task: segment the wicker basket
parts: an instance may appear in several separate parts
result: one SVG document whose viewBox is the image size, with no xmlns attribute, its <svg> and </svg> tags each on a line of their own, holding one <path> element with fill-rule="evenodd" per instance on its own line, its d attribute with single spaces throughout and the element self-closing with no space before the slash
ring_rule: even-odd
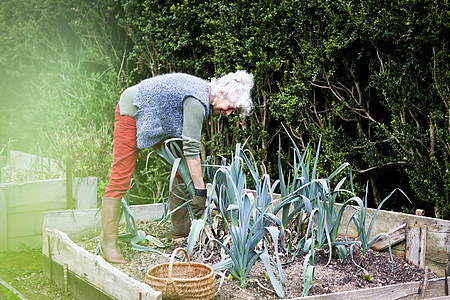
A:
<svg viewBox="0 0 450 300">
<path fill-rule="evenodd" d="M 212 267 L 199 263 L 191 262 L 188 254 L 186 250 L 182 248 L 176 248 L 172 254 L 169 263 L 160 264 L 150 268 L 147 272 L 145 282 L 157 291 L 161 291 L 163 299 L 211 299 L 214 297 L 215 289 L 215 276 Z M 174 262 L 175 255 L 178 251 L 183 251 L 187 259 L 187 262 Z"/>
</svg>

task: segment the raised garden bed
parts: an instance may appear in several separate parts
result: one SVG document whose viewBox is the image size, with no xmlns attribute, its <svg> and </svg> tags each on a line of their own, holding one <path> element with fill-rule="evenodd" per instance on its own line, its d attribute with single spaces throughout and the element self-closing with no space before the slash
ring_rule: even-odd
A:
<svg viewBox="0 0 450 300">
<path fill-rule="evenodd" d="M 323 179 L 316 173 L 320 150 L 314 157 L 310 148 L 301 154 L 296 146 L 293 171 L 272 182 L 268 173 L 260 174 L 259 167 L 251 153 L 237 144 L 234 157 L 229 165 L 224 159 L 219 165 L 207 161 L 205 171 L 212 184 L 210 188 L 210 209 L 198 219 L 192 221 L 191 234 L 185 247 L 190 255 L 212 265 L 222 279 L 231 275 L 239 289 L 228 288 L 225 294 L 218 292 L 216 299 L 242 298 L 251 299 L 285 297 L 290 298 L 332 292 L 322 298 L 332 297 L 335 292 L 351 292 L 352 288 L 375 287 L 367 284 L 354 285 L 349 289 L 335 289 L 333 285 L 339 285 L 335 275 L 321 274 L 322 270 L 335 264 L 339 270 L 349 265 L 339 265 L 332 260 L 333 256 L 350 261 L 357 268 L 346 270 L 341 278 L 353 283 L 357 282 L 356 273 L 367 281 L 373 281 L 372 276 L 383 279 L 376 284 L 384 285 L 415 281 L 423 282 L 421 289 L 413 288 L 407 292 L 392 293 L 390 285 L 387 293 L 403 299 L 411 299 L 441 296 L 428 289 L 430 279 L 448 269 L 450 222 L 400 214 L 383 212 L 380 207 L 395 192 L 404 193 L 396 188 L 380 204 L 377 210 L 367 209 L 368 192 L 361 198 L 355 195 L 352 180 L 347 189 L 343 188 L 346 178 L 337 176 L 350 165 L 345 162 Z M 102 265 L 104 261 L 72 242 L 67 243 L 68 236 L 60 236 L 60 231 L 49 231 L 46 242 L 44 237 L 43 254 L 47 255 L 52 277 L 54 261 L 65 267 L 66 274 L 73 268 L 63 257 L 78 258 L 76 253 L 84 253 L 76 262 L 90 260 L 91 270 L 85 266 L 83 274 L 110 297 L 121 299 L 125 297 L 133 299 L 153 299 L 161 296 L 142 284 L 144 271 L 159 262 L 147 256 L 135 256 L 123 251 L 131 258 L 129 265 L 115 268 L 112 273 L 104 271 Z M 163 215 L 155 215 L 156 209 L 146 213 L 132 213 L 128 207 L 129 197 L 128 192 L 122 201 L 129 233 L 121 237 L 129 241 L 134 249 L 156 251 L 143 246 L 149 241 L 155 241 L 153 228 L 145 232 L 136 225 Z M 394 274 L 413 273 L 420 277 L 403 276 L 403 282 L 383 268 L 391 262 L 384 256 L 385 261 L 372 270 L 372 265 L 380 260 L 372 259 L 371 246 L 381 249 L 390 245 L 381 239 L 374 245 L 376 238 L 385 236 L 388 231 L 401 255 L 416 268 L 402 268 L 409 264 L 400 258 L 391 258 Z M 169 139 L 158 154 L 173 166 L 172 174 L 177 171 L 183 179 L 190 194 L 194 193 L 187 166 L 183 160 L 172 155 L 178 145 Z M 193 247 L 200 233 L 203 250 L 209 242 L 221 247 L 211 247 L 205 254 Z M 249 286 L 256 276 L 257 282 L 270 281 L 271 289 L 259 284 L 262 290 Z M 248 173 L 256 190 L 250 191 L 246 189 L 248 177 Z M 117 284 L 109 285 L 111 273 L 118 274 Z M 279 174 L 284 174 L 280 155 L 278 166 Z M 93 252 L 96 244 L 95 239 L 87 249 Z M 377 228 L 378 224 L 389 223 L 389 228 Z M 428 269 L 428 263 L 432 273 L 420 271 L 420 267 Z M 338 198 L 343 202 L 342 206 L 335 205 Z M 175 186 L 180 193 L 184 190 L 181 186 Z M 277 187 L 282 195 L 273 194 Z M 135 274 L 134 269 L 141 268 L 140 274 Z M 183 192 L 185 199 L 190 199 L 189 195 Z M 93 277 L 101 273 L 100 280 Z M 214 219 L 209 219 L 210 213 L 214 214 Z M 208 231 L 208 226 L 214 226 L 212 230 Z M 77 264 L 72 270 L 81 268 Z M 360 289 L 363 293 L 371 289 Z M 332 282 L 328 287 L 325 281 Z M 69 233 L 71 239 L 77 238 Z M 385 217 L 376 218 L 386 213 Z M 87 223 L 94 223 L 92 218 Z"/>
<path fill-rule="evenodd" d="M 45 158 L 39 158 L 33 155 L 17 151 L 9 151 L 9 157 L 3 161 L 3 168 L 0 168 L 3 172 L 3 180 L 0 184 L 0 252 L 17 250 L 24 245 L 31 247 L 40 247 L 42 243 L 42 228 L 45 211 L 67 209 L 85 209 L 97 207 L 97 177 L 73 178 L 67 181 L 63 172 L 57 168 L 56 164 Z M 36 170 L 40 166 L 46 166 L 45 171 Z M 42 175 L 46 178 L 56 177 L 52 179 L 42 179 Z M 39 165 L 35 162 L 39 160 Z"/>
<path fill-rule="evenodd" d="M 86 210 L 75 212 L 52 212 L 46 213 L 44 227 L 49 228 L 44 231 L 43 249 L 44 263 L 44 273 L 64 289 L 64 268 L 68 277 L 67 286 L 71 287 L 71 294 L 81 299 L 107 298 L 118 299 L 160 299 L 160 293 L 154 291 L 142 281 L 134 279 L 124 272 L 106 262 L 99 256 L 93 255 L 72 241 L 79 241 L 84 237 L 92 235 L 96 210 Z M 403 222 L 427 227 L 427 234 L 423 235 L 428 246 L 425 251 L 425 263 L 435 274 L 444 274 L 444 269 L 449 267 L 448 257 L 450 252 L 448 244 L 450 222 L 417 216 L 381 211 L 375 224 L 382 225 L 373 229 L 373 234 L 385 230 L 384 220 L 389 220 L 392 229 L 396 227 L 395 222 Z M 428 280 L 425 286 L 423 281 L 415 282 L 323 295 L 304 297 L 304 299 L 370 299 L 383 297 L 391 299 L 407 299 L 430 298 L 444 296 L 444 278 Z M 147 222 L 162 215 L 162 205 L 144 205 L 132 207 L 138 219 L 143 222 Z M 397 252 L 407 251 L 408 241 L 404 240 L 397 245 Z M 78 297 L 74 294 L 82 291 L 88 291 Z M 99 225 L 97 217 L 95 224 Z M 88 297 L 92 293 L 92 298 Z M 73 288 L 76 284 L 77 288 Z"/>
</svg>

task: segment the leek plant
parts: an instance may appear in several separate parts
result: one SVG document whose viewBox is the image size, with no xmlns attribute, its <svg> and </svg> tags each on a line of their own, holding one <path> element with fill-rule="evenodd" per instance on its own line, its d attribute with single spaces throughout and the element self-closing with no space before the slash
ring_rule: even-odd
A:
<svg viewBox="0 0 450 300">
<path fill-rule="evenodd" d="M 148 241 L 149 241 L 161 248 L 165 248 L 169 247 L 173 244 L 173 240 L 168 244 L 163 243 L 158 239 L 152 236 L 146 234 L 146 232 L 138 229 L 135 213 L 130 209 L 129 204 L 130 192 L 135 182 L 133 178 L 130 183 L 130 186 L 121 201 L 122 208 L 119 219 L 124 215 L 126 226 L 127 233 L 119 235 L 119 240 L 130 243 L 132 249 L 140 251 L 146 251 L 156 253 L 167 257 L 171 256 L 152 248 L 143 245 Z M 94 253 L 98 255 L 102 252 L 100 241 L 99 241 L 96 249 Z M 95 218 L 101 212 L 101 207 L 96 213 Z"/>
<path fill-rule="evenodd" d="M 253 179 L 257 181 L 255 194 L 247 192 L 246 179 L 244 168 L 245 162 L 251 161 L 245 155 L 238 143 L 235 155 L 229 166 L 219 168 L 214 176 L 213 189 L 220 191 L 211 197 L 223 219 L 228 232 L 223 241 L 216 241 L 222 249 L 222 261 L 212 266 L 217 270 L 228 269 L 232 276 L 240 281 L 242 289 L 247 285 L 247 277 L 252 267 L 259 259 L 263 262 L 270 280 L 278 296 L 285 297 L 281 286 L 285 283 L 278 253 L 278 243 L 279 229 L 271 225 L 275 222 L 281 225 L 281 220 L 269 212 L 270 205 L 273 199 L 273 190 L 277 184 L 270 185 L 270 179 L 268 174 L 263 174 L 259 179 L 254 167 L 249 165 Z M 255 248 L 262 241 L 265 246 L 269 243 L 273 244 L 276 258 L 275 268 L 280 278 L 279 283 L 272 270 L 272 262 L 266 246 L 261 252 Z"/>
<path fill-rule="evenodd" d="M 316 269 L 315 268 L 315 263 L 314 250 L 312 249 L 311 253 L 306 254 L 304 259 L 303 268 L 303 287 L 302 296 L 308 296 L 309 291 L 312 286 L 312 284 L 315 274 Z"/>
<path fill-rule="evenodd" d="M 184 157 L 181 147 L 176 143 L 182 140 L 179 138 L 166 139 L 160 148 L 162 149 L 155 152 L 173 167 L 172 168 L 169 185 L 169 190 L 172 191 L 174 186 L 173 184 L 175 176 L 177 172 L 181 176 L 183 180 L 186 185 L 189 195 L 192 196 L 194 195 L 194 187 L 189 171 L 186 160 Z M 148 159 L 152 152 L 147 155 L 147 165 L 148 163 Z"/>
<path fill-rule="evenodd" d="M 287 180 L 284 176 L 281 159 L 281 140 L 279 140 L 278 165 L 281 200 L 273 211 L 274 216 L 281 211 L 283 228 L 285 229 L 292 219 L 298 217 L 299 221 L 298 233 L 304 225 L 308 224 L 306 235 L 302 237 L 293 253 L 290 250 L 293 245 L 289 245 L 288 249 L 292 256 L 292 260 L 301 253 L 305 254 L 303 276 L 304 276 L 303 295 L 307 296 L 315 275 L 315 250 L 326 247 L 330 249 L 329 262 L 334 252 L 344 262 L 348 254 L 343 242 L 337 242 L 337 235 L 344 210 L 353 200 L 346 200 L 338 213 L 334 205 L 338 194 L 347 193 L 353 196 L 353 193 L 342 188 L 346 178 L 340 180 L 333 190 L 330 183 L 350 164 L 345 163 L 341 165 L 326 178 L 319 178 L 317 171 L 320 151 L 321 139 L 319 141 L 315 157 L 312 156 L 312 151 L 309 147 L 301 154 L 293 139 L 288 133 L 294 150 L 292 171 L 287 173 Z M 306 212 L 307 218 L 303 217 Z"/>
<path fill-rule="evenodd" d="M 321 196 L 317 202 L 316 200 L 317 218 L 317 224 L 318 222 L 317 230 L 318 234 L 316 247 L 320 249 L 327 245 L 330 250 L 330 262 L 332 254 L 337 254 L 342 262 L 345 262 L 348 254 L 344 245 L 353 242 L 338 242 L 337 237 L 338 231 L 341 226 L 341 222 L 343 214 L 348 205 L 354 202 L 353 198 L 346 200 L 338 211 L 338 213 L 334 205 L 338 193 L 348 193 L 353 196 L 353 193 L 341 188 L 344 183 L 346 178 L 343 178 L 336 186 L 334 190 L 331 190 L 329 180 L 321 180 L 320 182 L 322 185 Z"/>
<path fill-rule="evenodd" d="M 140 251 L 146 251 L 155 253 L 160 254 L 167 257 L 171 256 L 152 248 L 144 246 L 147 241 L 151 241 L 156 244 L 161 248 L 172 246 L 173 240 L 169 245 L 165 245 L 157 239 L 149 235 L 147 235 L 145 231 L 138 229 L 135 215 L 129 206 L 129 196 L 131 188 L 133 184 L 133 178 L 129 188 L 124 196 L 121 201 L 122 205 L 122 211 L 124 215 L 127 229 L 128 233 L 119 235 L 119 239 L 125 242 L 130 242 L 133 249 Z"/>
<path fill-rule="evenodd" d="M 193 214 L 189 204 L 194 194 L 194 190 L 195 188 L 192 181 L 187 163 L 182 150 L 178 143 L 176 143 L 182 140 L 178 138 L 173 138 L 164 141 L 163 145 L 161 146 L 161 150 L 157 150 L 156 153 L 172 166 L 172 169 L 169 184 L 169 198 L 174 189 L 175 188 L 179 190 L 185 197 L 184 201 L 177 208 L 171 212 L 168 211 L 168 202 L 165 206 L 165 212 L 162 220 L 165 221 L 169 219 L 172 214 L 183 206 L 188 205 L 188 209 L 191 219 L 192 219 L 190 231 L 188 238 L 187 252 L 190 256 L 206 222 L 207 208 L 201 217 L 197 219 L 193 218 Z M 187 190 L 186 194 L 180 186 L 174 185 L 174 179 L 177 172 L 182 178 Z M 148 157 L 152 154 L 150 152 L 147 159 L 148 162 Z"/>
<path fill-rule="evenodd" d="M 365 259 L 367 252 L 372 245 L 376 242 L 376 240 L 382 236 L 387 236 L 389 243 L 389 252 L 392 263 L 392 270 L 393 268 L 393 260 L 392 256 L 390 239 L 388 233 L 380 233 L 371 239 L 371 233 L 376 217 L 382 206 L 392 195 L 394 192 L 399 191 L 410 201 L 406 194 L 400 189 L 395 189 L 386 197 L 381 201 L 376 210 L 370 222 L 368 228 L 367 226 L 368 208 L 367 204 L 368 192 L 368 184 L 367 182 L 364 200 L 358 197 L 351 198 L 358 203 L 359 207 L 352 215 L 347 227 L 347 229 L 351 222 L 353 222 L 357 229 L 358 237 L 361 248 L 361 254 L 364 260 Z M 354 243 L 350 247 L 352 256 L 353 258 L 353 252 L 352 254 Z"/>
<path fill-rule="evenodd" d="M 162 157 L 165 161 L 172 165 L 172 169 L 169 184 L 169 198 L 175 187 L 180 190 L 179 186 L 174 185 L 174 179 L 177 172 L 182 177 L 187 189 L 187 193 L 184 193 L 185 195 L 184 203 L 180 204 L 174 211 L 170 212 L 168 210 L 168 205 L 165 205 L 165 212 L 162 221 L 168 220 L 172 214 L 183 206 L 188 205 L 189 212 L 192 220 L 190 231 L 187 241 L 187 251 L 190 256 L 204 227 L 207 221 L 211 200 L 209 197 L 207 207 L 202 216 L 196 219 L 194 218 L 189 205 L 194 194 L 194 188 L 188 167 L 181 148 L 180 147 L 177 142 L 182 139 L 177 138 L 165 140 L 160 150 L 156 151 L 158 155 Z M 235 201 L 238 189 L 242 190 L 245 184 L 245 175 L 238 165 L 242 163 L 242 159 L 238 159 L 235 164 L 231 168 L 232 182 L 238 182 L 237 188 L 229 184 L 225 186 L 225 189 L 220 189 L 219 193 L 223 193 L 224 197 L 221 197 L 223 204 L 227 206 Z M 220 176 L 215 176 L 216 181 L 220 182 Z M 226 160 L 222 159 L 223 164 L 226 164 Z M 148 157 L 153 153 L 149 153 L 147 160 L 148 162 Z M 227 197 L 224 195 L 230 195 Z"/>
<path fill-rule="evenodd" d="M 308 185 L 310 180 L 309 171 L 310 156 L 309 145 L 302 155 L 296 145 L 291 138 L 294 150 L 294 155 L 293 170 L 288 175 L 287 182 L 284 178 L 281 159 L 281 139 L 279 139 L 278 166 L 280 187 L 281 201 L 274 210 L 274 214 L 277 214 L 282 209 L 282 220 L 284 229 L 290 221 L 301 212 L 303 213 L 303 210 L 308 203 L 304 203 L 304 200 L 310 200 L 307 196 L 309 193 Z M 293 209 L 291 211 L 291 204 L 293 205 Z"/>
<path fill-rule="evenodd" d="M 344 163 L 331 173 L 327 178 L 323 179 L 318 178 L 317 171 L 321 141 L 319 141 L 314 161 L 312 161 L 312 151 L 307 147 L 303 154 L 301 154 L 292 137 L 288 134 L 293 146 L 294 151 L 293 172 L 288 174 L 287 180 L 284 179 L 280 153 L 281 149 L 281 142 L 279 139 L 278 167 L 280 178 L 281 201 L 275 208 L 273 212 L 275 215 L 282 209 L 282 221 L 284 229 L 294 217 L 299 216 L 299 233 L 306 220 L 302 218 L 305 211 L 309 216 L 308 230 L 307 235 L 300 240 L 296 250 L 293 254 L 294 259 L 303 248 L 303 253 L 307 253 L 311 247 L 322 248 L 326 245 L 340 256 L 343 261 L 346 256 L 345 247 L 336 242 L 338 230 L 344 209 L 351 202 L 347 201 L 338 213 L 334 206 L 338 193 L 345 192 L 352 193 L 341 188 L 346 178 L 341 179 L 333 191 L 329 183 L 348 166 L 348 163 Z M 311 234 L 316 234 L 315 243 L 312 243 L 312 238 Z M 314 220 L 317 220 L 317 226 L 313 228 Z M 330 260 L 331 256 L 332 251 L 330 251 Z M 310 171 L 312 164 L 312 171 Z"/>
<path fill-rule="evenodd" d="M 216 193 L 211 195 L 211 199 L 217 208 L 221 205 L 226 208 L 231 205 L 235 205 L 245 189 L 247 185 L 244 167 L 245 162 L 241 155 L 241 145 L 237 143 L 234 158 L 230 164 L 221 166 L 216 172 L 213 179 L 212 188 Z M 229 214 L 237 214 L 233 212 Z"/>
<path fill-rule="evenodd" d="M 282 219 L 283 228 L 291 235 L 286 226 L 291 222 L 293 218 L 298 217 L 299 221 L 298 232 L 300 232 L 307 218 L 303 218 L 305 211 L 311 216 L 313 208 L 311 203 L 314 203 L 316 195 L 315 190 L 312 186 L 315 185 L 315 168 L 312 175 L 309 174 L 311 157 L 311 152 L 308 147 L 302 155 L 291 137 L 290 136 L 294 150 L 293 171 L 288 173 L 287 181 L 285 180 L 282 167 L 281 156 L 281 141 L 279 138 L 278 166 L 280 191 L 281 197 L 280 201 L 273 210 L 273 214 L 276 215 L 282 210 Z M 295 253 L 292 253 L 292 260 L 298 255 L 305 244 L 306 240 L 306 236 L 299 240 Z M 289 243 L 288 248 L 289 253 L 293 245 Z"/>
</svg>

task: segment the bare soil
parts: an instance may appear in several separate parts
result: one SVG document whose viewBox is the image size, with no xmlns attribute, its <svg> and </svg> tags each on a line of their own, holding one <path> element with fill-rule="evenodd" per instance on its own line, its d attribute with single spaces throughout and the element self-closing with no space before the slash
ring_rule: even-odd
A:
<svg viewBox="0 0 450 300">
<path fill-rule="evenodd" d="M 369 250 L 364 261 L 361 255 L 360 247 L 356 245 L 353 249 L 353 262 L 350 254 L 345 263 L 341 263 L 338 258 L 333 258 L 328 265 L 329 253 L 325 250 L 316 250 L 316 275 L 308 295 L 316 295 L 355 290 L 424 280 L 425 271 L 407 263 L 402 257 L 393 255 L 394 260 L 392 264 L 389 252 L 380 252 Z M 266 271 L 262 263 L 258 261 L 248 275 L 248 283 L 245 289 L 241 288 L 239 282 L 229 277 L 227 272 L 216 272 L 216 295 L 213 299 L 274 299 L 278 298 L 269 280 L 266 275 Z M 155 265 L 169 262 L 169 258 L 150 252 L 132 250 L 129 244 L 119 242 L 123 255 L 130 263 L 116 266 L 120 270 L 137 280 L 144 282 L 147 270 Z M 284 291 L 287 299 L 301 297 L 303 289 L 303 256 L 297 256 L 293 262 L 287 263 L 292 258 L 281 252 L 285 282 Z M 209 247 L 203 256 L 198 260 L 199 252 L 194 250 L 191 259 L 211 266 L 220 260 L 219 251 L 215 245 Z M 153 223 L 143 225 L 147 233 L 164 240 L 170 227 L 169 223 L 162 225 Z M 146 245 L 170 255 L 178 247 L 186 248 L 186 239 L 180 239 L 173 242 L 169 247 L 161 249 L 151 245 Z M 93 253 L 98 238 L 82 242 L 82 246 Z M 428 272 L 428 279 L 437 278 L 436 274 Z"/>
</svg>

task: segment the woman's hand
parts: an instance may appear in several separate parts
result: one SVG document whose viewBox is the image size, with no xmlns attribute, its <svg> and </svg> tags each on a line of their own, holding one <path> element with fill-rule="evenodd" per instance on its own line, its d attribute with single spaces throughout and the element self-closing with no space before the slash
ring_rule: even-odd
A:
<svg viewBox="0 0 450 300">
<path fill-rule="evenodd" d="M 201 217 L 206 207 L 206 203 L 207 191 L 206 189 L 195 189 L 195 194 L 193 197 L 191 204 L 191 208 L 195 218 L 197 219 Z"/>
</svg>

